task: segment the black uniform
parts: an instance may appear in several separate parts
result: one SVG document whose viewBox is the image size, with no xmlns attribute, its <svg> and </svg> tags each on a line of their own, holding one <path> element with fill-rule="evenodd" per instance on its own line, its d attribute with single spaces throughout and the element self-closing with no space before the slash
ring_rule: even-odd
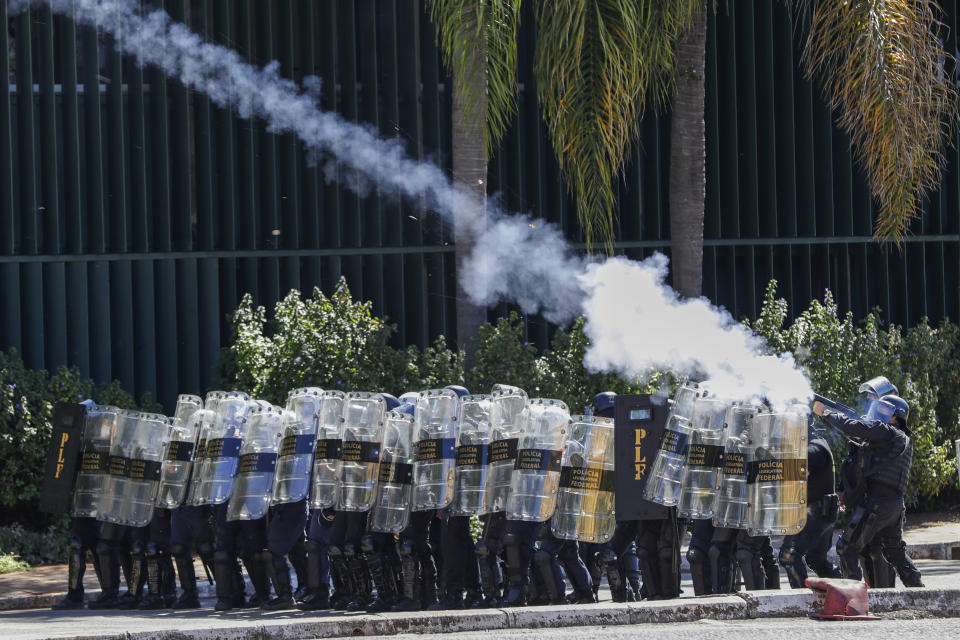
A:
<svg viewBox="0 0 960 640">
<path fill-rule="evenodd" d="M 837 542 L 837 549 L 844 577 L 860 580 L 862 576 L 858 553 L 875 538 L 881 543 L 884 558 L 893 564 L 905 586 L 923 586 L 920 573 L 906 554 L 902 531 L 905 513 L 904 498 L 907 487 L 912 460 L 913 447 L 909 434 L 897 426 L 874 420 L 855 419 L 826 409 L 821 417 L 830 425 L 844 432 L 867 442 L 861 466 L 866 485 L 865 502 L 855 510 L 850 522 Z"/>
<path fill-rule="evenodd" d="M 841 577 L 841 571 L 827 559 L 827 552 L 832 544 L 833 525 L 838 515 L 839 501 L 834 489 L 835 485 L 834 462 L 830 447 L 823 438 L 811 434 L 808 444 L 808 501 L 806 525 L 801 532 L 784 538 L 779 553 L 779 563 L 785 570 L 792 588 L 803 588 L 808 574 L 807 564 L 811 567 L 819 577 Z"/>
</svg>

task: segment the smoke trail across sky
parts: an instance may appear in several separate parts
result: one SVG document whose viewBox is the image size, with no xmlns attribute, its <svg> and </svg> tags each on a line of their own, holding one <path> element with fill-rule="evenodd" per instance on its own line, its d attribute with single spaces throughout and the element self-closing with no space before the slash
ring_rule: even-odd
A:
<svg viewBox="0 0 960 640">
<path fill-rule="evenodd" d="M 516 303 L 527 313 L 541 312 L 548 320 L 564 323 L 583 313 L 591 345 L 584 362 L 590 369 L 642 376 L 653 370 L 671 368 L 680 373 L 707 377 L 713 390 L 730 398 L 766 397 L 778 404 L 811 397 L 811 386 L 790 355 L 765 355 L 765 345 L 723 310 L 702 299 L 681 300 L 666 283 L 667 259 L 659 253 L 641 263 L 617 257 L 599 261 L 578 256 L 557 228 L 523 215 L 507 215 L 490 206 L 485 217 L 477 215 L 478 205 L 465 191 L 457 188 L 439 167 L 408 158 L 400 141 L 380 139 L 372 129 L 317 109 L 315 82 L 305 90 L 279 75 L 276 62 L 259 69 L 246 63 L 236 51 L 206 41 L 159 10 L 144 11 L 137 0 L 34 0 L 33 4 L 47 4 L 55 11 L 111 34 L 122 51 L 135 57 L 140 65 L 157 65 L 169 76 L 210 97 L 219 106 L 232 108 L 243 117 L 261 117 L 273 133 L 295 133 L 311 151 L 331 158 L 350 175 L 345 184 L 360 189 L 374 183 L 381 193 L 424 200 L 427 206 L 477 239 L 477 246 L 458 274 L 465 291 L 476 303 L 491 304 L 503 298 Z M 11 0 L 11 13 L 29 8 L 28 0 Z"/>
</svg>

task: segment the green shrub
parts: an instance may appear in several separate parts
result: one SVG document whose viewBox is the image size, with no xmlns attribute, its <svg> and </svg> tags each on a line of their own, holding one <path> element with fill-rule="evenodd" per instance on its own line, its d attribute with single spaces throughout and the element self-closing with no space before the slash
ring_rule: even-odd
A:
<svg viewBox="0 0 960 640">
<path fill-rule="evenodd" d="M 4 510 L 0 523 L 16 521 L 42 522 L 35 509 L 35 500 L 40 491 L 52 424 L 54 406 L 59 402 L 77 402 L 91 397 L 101 404 L 110 404 L 126 408 L 135 407 L 132 397 L 120 388 L 119 383 L 99 384 L 82 377 L 77 368 L 59 367 L 52 375 L 44 370 L 32 370 L 26 367 L 14 349 L 5 353 L 0 351 L 0 474 L 5 480 L 0 487 L 0 505 Z"/>
<path fill-rule="evenodd" d="M 67 558 L 67 553 L 69 534 L 69 520 L 65 515 L 56 518 L 52 524 L 39 530 L 26 528 L 19 524 L 0 526 L 0 554 L 11 554 L 32 565 L 66 562 Z"/>
<path fill-rule="evenodd" d="M 850 312 L 841 317 L 830 290 L 826 291 L 822 302 L 815 300 L 787 327 L 787 302 L 776 298 L 776 281 L 770 281 L 761 313 L 755 322 L 748 324 L 776 350 L 793 352 L 810 377 L 816 392 L 854 407 L 858 399 L 857 389 L 862 381 L 883 374 L 896 385 L 911 408 L 909 424 L 913 435 L 914 455 L 908 503 L 915 506 L 923 498 L 930 498 L 952 481 L 945 431 L 938 419 L 938 406 L 944 415 L 956 417 L 956 405 L 949 406 L 951 395 L 960 392 L 956 371 L 947 369 L 956 365 L 957 333 L 954 325 L 945 324 L 939 330 L 931 330 L 924 322 L 907 332 L 906 339 L 897 325 L 884 329 L 876 313 L 869 314 L 858 324 Z M 846 453 L 845 441 L 837 434 L 829 433 L 837 463 Z M 939 387 L 931 380 L 943 380 L 947 396 L 940 397 Z M 945 362 L 936 362 L 946 354 Z"/>
<path fill-rule="evenodd" d="M 244 297 L 233 317 L 234 341 L 222 354 L 217 367 L 217 384 L 225 388 L 237 388 L 276 404 L 283 404 L 288 390 L 303 386 L 316 386 L 327 389 L 384 391 L 399 394 L 407 390 L 429 388 L 462 382 L 463 376 L 463 355 L 450 350 L 442 336 L 421 353 L 416 347 L 397 349 L 387 344 L 395 328 L 372 313 L 372 303 L 354 301 L 345 280 L 341 279 L 336 291 L 328 298 L 316 287 L 309 298 L 304 299 L 298 290 L 293 290 L 277 304 L 269 319 L 265 307 L 254 307 L 250 294 Z"/>
<path fill-rule="evenodd" d="M 31 569 L 31 565 L 20 559 L 18 555 L 10 553 L 0 553 L 0 575 L 10 573 L 28 571 Z"/>
</svg>

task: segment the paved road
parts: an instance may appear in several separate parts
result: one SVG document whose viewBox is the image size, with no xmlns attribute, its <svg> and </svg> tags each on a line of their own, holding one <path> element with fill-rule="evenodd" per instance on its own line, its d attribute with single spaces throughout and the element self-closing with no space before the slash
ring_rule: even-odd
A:
<svg viewBox="0 0 960 640">
<path fill-rule="evenodd" d="M 773 638 L 842 638 L 846 640 L 915 640 L 954 639 L 960 637 L 960 619 L 913 618 L 908 611 L 898 614 L 909 619 L 892 619 L 888 616 L 880 621 L 850 622 L 836 622 L 818 621 L 802 618 L 719 621 L 707 620 L 685 623 L 632 625 L 601 627 L 581 627 L 554 629 L 523 629 L 511 631 L 496 630 L 496 640 L 580 640 L 584 638 L 593 638 L 605 640 L 649 639 L 666 640 L 769 640 Z M 491 632 L 443 634 L 443 640 L 490 640 Z M 422 635 L 404 634 L 392 636 L 372 636 L 372 638 L 389 638 L 393 640 L 422 640 Z"/>
</svg>

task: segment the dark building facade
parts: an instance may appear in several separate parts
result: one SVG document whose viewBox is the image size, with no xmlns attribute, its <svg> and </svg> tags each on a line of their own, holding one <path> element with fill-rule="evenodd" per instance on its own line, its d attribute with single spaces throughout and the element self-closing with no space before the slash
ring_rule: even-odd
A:
<svg viewBox="0 0 960 640">
<path fill-rule="evenodd" d="M 41 8 L 11 17 L 2 3 L 0 17 L 8 27 L 8 45 L 0 54 L 0 69 L 9 69 L 9 83 L 0 84 L 0 348 L 16 347 L 32 368 L 71 364 L 97 379 L 116 378 L 138 395 L 149 390 L 170 409 L 177 393 L 203 391 L 220 348 L 229 340 L 229 315 L 245 292 L 269 306 L 292 288 L 331 290 L 343 274 L 354 293 L 398 325 L 398 342 L 425 344 L 439 334 L 456 337 L 453 237 L 433 213 L 372 191 L 361 197 L 329 177 L 329 167 L 313 161 L 300 141 L 213 106 L 208 98 L 115 51 L 110 37 Z M 800 37 L 787 2 L 740 0 L 720 4 L 708 23 L 706 98 L 707 189 L 703 293 L 738 317 L 756 316 L 768 279 L 776 277 L 794 312 L 831 287 L 842 310 L 861 316 L 878 305 L 888 321 L 911 324 L 923 317 L 957 319 L 960 281 L 960 154 L 950 147 L 942 183 L 899 248 L 871 240 L 874 205 L 863 175 L 852 160 L 848 137 L 832 125 L 832 114 L 799 66 Z M 282 74 L 300 83 L 307 76 L 321 77 L 320 107 L 404 140 L 410 155 L 450 167 L 450 82 L 442 67 L 431 25 L 419 0 L 168 0 L 143 6 L 161 5 L 177 20 L 260 66 L 276 59 Z M 527 211 L 561 225 L 573 242 L 583 241 L 540 116 L 532 73 L 533 15 L 528 5 L 520 38 L 520 113 L 490 167 L 488 185 L 510 210 Z M 644 118 L 622 186 L 617 250 L 637 259 L 668 248 L 669 113 Z M 957 6 L 955 0 L 943 0 L 950 50 L 956 51 Z M 551 327 L 534 317 L 527 325 L 531 340 L 546 343 Z"/>
</svg>

